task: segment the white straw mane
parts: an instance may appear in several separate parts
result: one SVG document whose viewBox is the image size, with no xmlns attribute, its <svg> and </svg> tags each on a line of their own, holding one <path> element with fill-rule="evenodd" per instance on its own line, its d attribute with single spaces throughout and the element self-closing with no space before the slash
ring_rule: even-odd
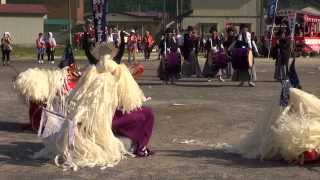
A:
<svg viewBox="0 0 320 180">
<path fill-rule="evenodd" d="M 123 112 L 127 113 L 135 110 L 141 107 L 146 100 L 146 98 L 143 92 L 135 80 L 132 76 L 128 68 L 123 64 L 119 65 L 120 73 L 118 89 L 119 107 L 122 108 Z"/>
<path fill-rule="evenodd" d="M 31 68 L 19 74 L 17 78 L 14 83 L 16 91 L 17 90 L 22 95 L 26 98 L 32 100 L 32 101 L 43 102 L 51 102 L 51 101 L 58 91 L 59 90 L 63 87 L 65 76 L 66 78 L 66 72 L 65 70 L 55 69 L 47 69 Z"/>
</svg>

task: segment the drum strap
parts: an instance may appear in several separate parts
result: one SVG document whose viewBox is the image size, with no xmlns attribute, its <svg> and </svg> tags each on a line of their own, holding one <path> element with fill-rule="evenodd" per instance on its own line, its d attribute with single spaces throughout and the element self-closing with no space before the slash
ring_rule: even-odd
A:
<svg viewBox="0 0 320 180">
<path fill-rule="evenodd" d="M 164 54 L 166 57 L 167 51 L 167 47 L 166 38 L 164 41 Z"/>
</svg>

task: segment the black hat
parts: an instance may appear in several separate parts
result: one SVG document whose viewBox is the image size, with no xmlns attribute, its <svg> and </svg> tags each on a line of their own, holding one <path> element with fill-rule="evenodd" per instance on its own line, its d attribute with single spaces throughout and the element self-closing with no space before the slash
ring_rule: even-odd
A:
<svg viewBox="0 0 320 180">
<path fill-rule="evenodd" d="M 165 31 L 166 34 L 172 33 L 173 32 L 171 28 L 167 28 Z"/>
<path fill-rule="evenodd" d="M 212 26 L 209 31 L 210 33 L 217 32 L 217 31 L 216 27 Z"/>
<path fill-rule="evenodd" d="M 195 29 L 191 26 L 188 26 L 187 28 L 187 32 L 188 30 L 189 32 L 194 30 Z"/>
<path fill-rule="evenodd" d="M 246 24 L 241 24 L 240 27 L 240 29 L 248 28 L 248 25 Z"/>
<path fill-rule="evenodd" d="M 227 33 L 234 32 L 234 29 L 232 27 L 229 27 L 229 29 L 228 27 L 226 31 Z"/>
</svg>

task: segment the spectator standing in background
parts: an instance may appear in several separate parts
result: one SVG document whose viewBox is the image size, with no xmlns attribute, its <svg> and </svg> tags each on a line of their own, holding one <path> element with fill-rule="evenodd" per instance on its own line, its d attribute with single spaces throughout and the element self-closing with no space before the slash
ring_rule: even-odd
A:
<svg viewBox="0 0 320 180">
<path fill-rule="evenodd" d="M 150 55 L 151 53 L 155 42 L 153 37 L 152 36 L 148 30 L 147 32 L 146 30 L 145 35 L 143 39 L 144 49 L 145 61 L 151 60 L 150 59 Z"/>
<path fill-rule="evenodd" d="M 57 46 L 55 38 L 53 36 L 52 32 L 50 32 L 49 31 L 48 36 L 46 43 L 46 51 L 48 58 L 48 63 L 54 64 L 54 60 L 55 50 L 56 46 Z"/>
<path fill-rule="evenodd" d="M 45 45 L 46 44 L 44 39 L 43 37 L 43 33 L 39 33 L 37 38 L 36 40 L 37 56 L 37 60 L 39 64 L 43 64 L 44 62 Z"/>
<path fill-rule="evenodd" d="M 135 30 L 131 30 L 130 34 L 128 38 L 127 47 L 128 45 L 128 62 L 130 65 L 132 61 L 135 62 L 136 60 L 136 54 L 138 50 L 138 40 L 137 36 L 135 32 Z"/>
<path fill-rule="evenodd" d="M 2 56 L 3 66 L 9 65 L 10 57 L 10 55 L 13 49 L 12 44 L 12 40 L 11 36 L 9 32 L 5 32 L 2 38 L 1 39 L 1 44 Z"/>
</svg>

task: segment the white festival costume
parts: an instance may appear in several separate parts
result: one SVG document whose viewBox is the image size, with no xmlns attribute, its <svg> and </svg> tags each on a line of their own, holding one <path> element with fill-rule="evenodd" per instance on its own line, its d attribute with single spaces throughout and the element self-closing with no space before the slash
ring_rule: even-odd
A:
<svg viewBox="0 0 320 180">
<path fill-rule="evenodd" d="M 231 145 L 224 145 L 223 149 L 228 152 L 242 155 L 243 157 L 253 159 L 258 158 L 262 160 L 268 160 L 283 159 L 289 161 L 298 160 L 299 156 L 306 151 L 313 150 L 317 150 L 319 153 L 320 147 L 320 100 L 315 96 L 301 90 L 293 88 L 290 89 L 290 95 L 289 106 L 285 108 L 274 110 L 271 112 L 267 112 L 269 117 L 258 122 L 254 130 L 245 137 L 239 144 Z"/>
<path fill-rule="evenodd" d="M 118 164 L 128 153 L 122 142 L 113 133 L 111 127 L 114 114 L 117 108 L 121 107 L 124 112 L 130 112 L 140 108 L 146 99 L 143 93 L 125 65 L 118 65 L 112 60 L 110 55 L 106 55 L 99 61 L 98 65 L 92 65 L 88 67 L 79 81 L 76 88 L 67 95 L 64 111 L 58 113 L 64 113 L 65 119 L 61 124 L 61 118 L 58 114 L 55 118 L 48 119 L 45 129 L 51 124 L 54 127 L 60 127 L 59 131 L 55 132 L 49 130 L 49 132 L 56 133 L 44 139 L 45 149 L 35 155 L 36 157 L 40 157 L 44 155 L 55 157 L 56 164 L 67 168 L 71 168 L 75 170 L 79 167 L 91 167 L 95 166 L 106 167 L 111 167 Z M 17 89 L 21 91 L 25 95 L 30 95 L 23 90 L 24 84 L 16 83 Z M 63 163 L 58 162 L 63 157 Z M 18 78 L 17 82 L 22 81 Z"/>
</svg>

